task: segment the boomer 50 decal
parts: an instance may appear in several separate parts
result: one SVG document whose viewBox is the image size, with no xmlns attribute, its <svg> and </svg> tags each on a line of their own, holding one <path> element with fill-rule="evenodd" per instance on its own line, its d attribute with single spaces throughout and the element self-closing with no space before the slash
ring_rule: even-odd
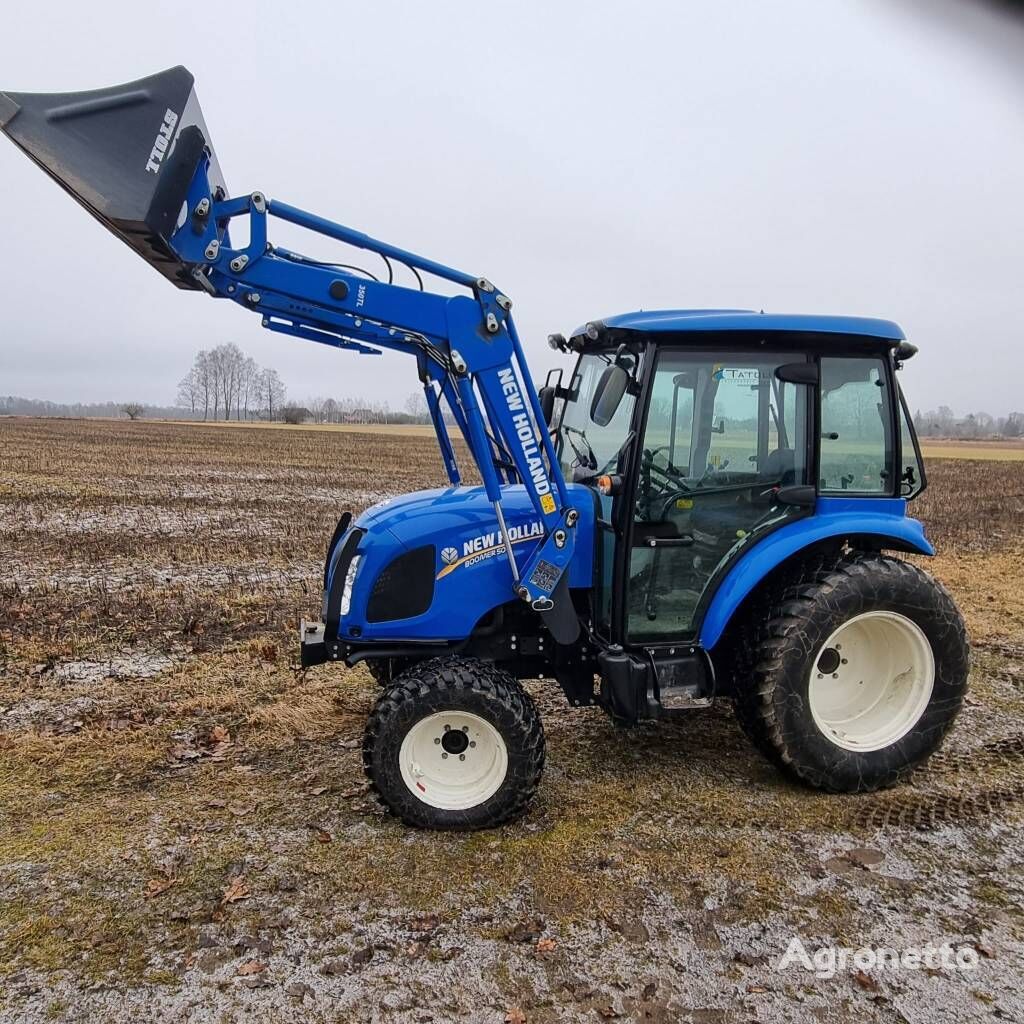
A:
<svg viewBox="0 0 1024 1024">
<path fill-rule="evenodd" d="M 444 565 L 435 579 L 440 580 L 460 567 L 477 564 L 505 550 L 500 531 L 496 530 L 481 534 L 462 543 L 461 556 L 458 548 L 447 546 L 441 550 L 441 559 Z M 544 533 L 543 525 L 539 521 L 526 524 L 508 527 L 508 532 L 511 544 L 515 545 L 542 537 Z"/>
</svg>

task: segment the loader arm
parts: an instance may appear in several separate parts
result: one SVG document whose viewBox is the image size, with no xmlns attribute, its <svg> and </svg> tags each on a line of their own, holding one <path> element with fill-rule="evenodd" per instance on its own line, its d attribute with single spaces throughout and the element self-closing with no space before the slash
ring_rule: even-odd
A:
<svg viewBox="0 0 1024 1024">
<path fill-rule="evenodd" d="M 180 288 L 200 289 L 257 313 L 267 329 L 362 354 L 393 350 L 414 355 L 448 478 L 458 484 L 461 475 L 444 416 L 446 407 L 464 439 L 494 509 L 512 572 L 515 594 L 542 614 L 557 639 L 570 643 L 579 628 L 563 578 L 572 557 L 577 512 L 569 506 L 567 490 L 511 313 L 511 302 L 488 281 L 425 258 L 258 193 L 229 198 L 187 70 L 179 67 L 127 85 L 85 93 L 0 95 L 0 129 L 95 216 Z M 270 243 L 269 219 L 276 218 L 413 268 L 421 289 L 369 279 L 342 266 L 321 263 Z M 502 484 L 523 483 L 543 527 L 543 540 L 522 566 L 517 564 L 502 508 Z M 449 296 L 423 290 L 421 272 L 462 287 L 468 294 Z M 243 249 L 231 246 L 231 220 L 248 218 L 248 243 Z"/>
<path fill-rule="evenodd" d="M 442 265 L 257 193 L 240 198 L 217 200 L 202 162 L 197 168 L 187 202 L 190 215 L 170 238 L 170 244 L 204 289 L 217 298 L 227 298 L 256 313 L 268 329 L 363 354 L 378 354 L 384 348 L 414 355 L 449 481 L 458 484 L 461 475 L 442 411 L 447 407 L 460 431 L 495 510 L 519 597 L 539 611 L 551 611 L 558 583 L 572 557 L 576 512 L 569 507 L 565 484 L 511 313 L 511 302 L 488 281 Z M 268 240 L 268 222 L 274 217 L 380 255 L 469 289 L 470 295 L 447 296 L 369 279 L 274 247 Z M 506 531 L 501 489 L 502 483 L 523 483 L 544 529 L 544 539 L 525 565 L 518 566 Z M 240 215 L 249 219 L 249 244 L 243 249 L 231 248 L 229 222 Z"/>
</svg>

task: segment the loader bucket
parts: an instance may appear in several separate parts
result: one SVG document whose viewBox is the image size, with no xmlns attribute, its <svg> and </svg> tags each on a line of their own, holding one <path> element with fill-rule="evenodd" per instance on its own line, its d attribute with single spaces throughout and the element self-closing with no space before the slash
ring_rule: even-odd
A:
<svg viewBox="0 0 1024 1024">
<path fill-rule="evenodd" d="M 208 160 L 211 189 L 224 184 L 195 93 L 192 73 L 179 66 L 135 82 L 93 91 L 69 93 L 0 93 L 0 130 L 101 222 L 136 250 L 144 259 L 181 288 L 199 287 L 168 244 L 181 216 L 189 186 L 200 160 Z"/>
</svg>

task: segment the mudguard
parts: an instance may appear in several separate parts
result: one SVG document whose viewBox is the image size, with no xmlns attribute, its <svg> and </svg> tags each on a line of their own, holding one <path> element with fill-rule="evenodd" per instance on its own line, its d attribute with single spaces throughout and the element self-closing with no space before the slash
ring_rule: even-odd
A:
<svg viewBox="0 0 1024 1024">
<path fill-rule="evenodd" d="M 876 537 L 882 547 L 928 555 L 934 555 L 934 549 L 926 537 L 922 523 L 906 515 L 905 499 L 835 498 L 817 498 L 814 516 L 797 520 L 771 534 L 755 545 L 739 559 L 719 585 L 703 619 L 699 639 L 705 649 L 710 650 L 717 644 L 735 611 L 750 592 L 774 569 L 801 550 L 828 538 Z"/>
</svg>

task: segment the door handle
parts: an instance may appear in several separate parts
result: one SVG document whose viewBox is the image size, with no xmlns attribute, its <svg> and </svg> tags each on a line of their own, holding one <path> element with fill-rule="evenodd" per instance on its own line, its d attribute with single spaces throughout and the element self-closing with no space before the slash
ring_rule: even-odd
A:
<svg viewBox="0 0 1024 1024">
<path fill-rule="evenodd" d="M 683 535 L 683 536 L 671 538 L 659 538 L 653 537 L 649 538 L 647 542 L 648 546 L 652 548 L 669 547 L 687 547 L 693 545 L 696 539 L 691 535 Z"/>
</svg>

